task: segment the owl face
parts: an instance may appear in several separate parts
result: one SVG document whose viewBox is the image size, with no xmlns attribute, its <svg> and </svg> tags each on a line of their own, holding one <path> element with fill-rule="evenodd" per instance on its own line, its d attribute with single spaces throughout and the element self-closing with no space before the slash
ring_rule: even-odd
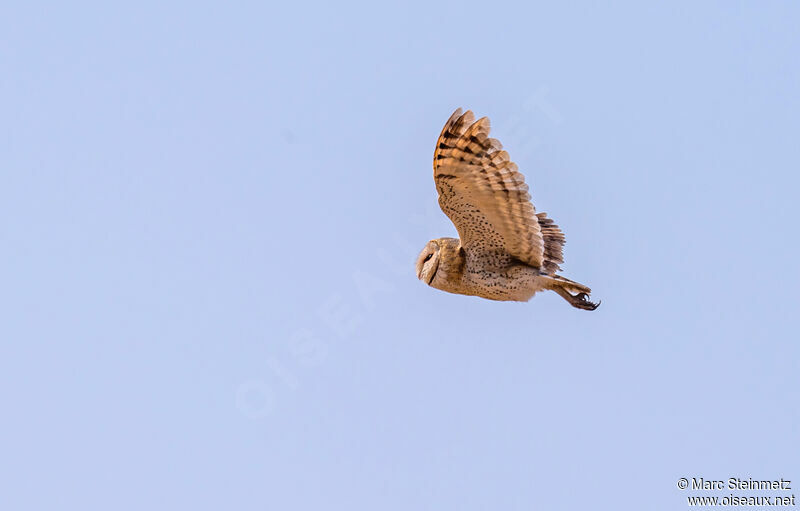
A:
<svg viewBox="0 0 800 511">
<path fill-rule="evenodd" d="M 430 240 L 420 253 L 416 263 L 416 268 L 417 278 L 432 286 L 432 284 L 439 268 L 440 258 L 440 247 L 436 240 Z"/>
</svg>

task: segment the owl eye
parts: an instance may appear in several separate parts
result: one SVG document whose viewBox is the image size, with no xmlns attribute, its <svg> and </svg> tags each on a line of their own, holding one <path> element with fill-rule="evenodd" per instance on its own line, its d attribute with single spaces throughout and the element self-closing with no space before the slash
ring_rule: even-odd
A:
<svg viewBox="0 0 800 511">
<path fill-rule="evenodd" d="M 429 253 L 425 258 L 423 262 L 426 262 L 431 259 L 431 258 L 433 254 L 431 253 Z"/>
</svg>

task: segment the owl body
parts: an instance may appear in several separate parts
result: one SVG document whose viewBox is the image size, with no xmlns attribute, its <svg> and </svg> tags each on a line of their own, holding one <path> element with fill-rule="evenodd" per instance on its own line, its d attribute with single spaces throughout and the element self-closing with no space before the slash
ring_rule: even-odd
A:
<svg viewBox="0 0 800 511">
<path fill-rule="evenodd" d="M 562 250 L 565 240 L 562 230 L 544 213 L 536 213 L 524 178 L 497 140 L 489 137 L 489 121 L 485 117 L 475 122 L 471 111 L 464 113 L 458 108 L 447 122 L 439 138 L 434 154 L 434 177 L 439 196 L 440 207 L 456 226 L 460 238 L 439 238 L 428 242 L 417 259 L 416 268 L 417 277 L 432 287 L 452 293 L 477 296 L 497 301 L 527 301 L 540 290 L 553 290 L 575 307 L 592 311 L 599 305 L 588 301 L 589 288 L 556 274 L 563 260 Z"/>
<path fill-rule="evenodd" d="M 431 287 L 451 293 L 482 297 L 499 301 L 527 301 L 537 292 L 546 288 L 546 281 L 537 269 L 514 260 L 509 254 L 491 252 L 487 253 L 466 250 L 461 247 L 458 239 L 448 238 L 440 238 L 429 243 L 420 255 L 417 265 L 418 278 L 427 282 Z M 430 253 L 432 258 L 426 260 Z"/>
</svg>

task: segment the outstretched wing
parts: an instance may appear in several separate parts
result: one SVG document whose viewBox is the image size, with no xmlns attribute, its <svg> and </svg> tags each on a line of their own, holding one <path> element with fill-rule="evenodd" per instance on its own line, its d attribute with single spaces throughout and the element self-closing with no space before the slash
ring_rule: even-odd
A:
<svg viewBox="0 0 800 511">
<path fill-rule="evenodd" d="M 558 263 L 563 262 L 562 253 L 564 237 L 557 225 L 543 213 L 536 214 L 524 178 L 498 140 L 489 137 L 490 123 L 487 117 L 475 121 L 471 110 L 464 113 L 458 108 L 444 126 L 434 153 L 434 177 L 439 196 L 440 207 L 455 225 L 464 248 L 493 252 L 505 252 L 529 265 L 553 272 L 559 269 Z"/>
</svg>

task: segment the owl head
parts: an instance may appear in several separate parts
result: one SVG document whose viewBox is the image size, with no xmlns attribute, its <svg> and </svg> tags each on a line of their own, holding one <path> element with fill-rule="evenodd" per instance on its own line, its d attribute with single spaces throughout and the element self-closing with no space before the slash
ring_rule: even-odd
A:
<svg viewBox="0 0 800 511">
<path fill-rule="evenodd" d="M 437 240 L 432 240 L 428 242 L 420 253 L 416 262 L 416 272 L 418 279 L 423 281 L 431 286 L 436 276 L 440 261 L 440 246 Z"/>
</svg>

